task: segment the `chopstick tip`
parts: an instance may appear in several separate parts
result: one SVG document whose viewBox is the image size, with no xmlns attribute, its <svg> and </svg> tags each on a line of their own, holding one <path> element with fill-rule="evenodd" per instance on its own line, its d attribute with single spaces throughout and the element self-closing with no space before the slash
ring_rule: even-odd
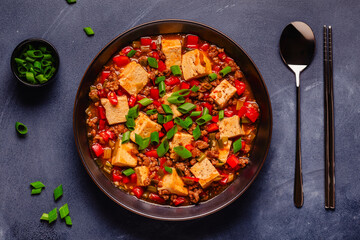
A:
<svg viewBox="0 0 360 240">
<path fill-rule="evenodd" d="M 331 29 L 332 28 L 329 24 L 329 29 Z"/>
</svg>

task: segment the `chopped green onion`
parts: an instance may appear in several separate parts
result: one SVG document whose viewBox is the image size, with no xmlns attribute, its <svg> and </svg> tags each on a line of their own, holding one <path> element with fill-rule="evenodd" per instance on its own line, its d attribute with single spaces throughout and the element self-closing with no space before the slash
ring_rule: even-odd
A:
<svg viewBox="0 0 360 240">
<path fill-rule="evenodd" d="M 29 57 L 34 58 L 41 58 L 43 57 L 43 53 L 39 50 L 29 50 L 26 52 Z"/>
<path fill-rule="evenodd" d="M 65 204 L 61 207 L 60 206 L 59 211 L 61 219 L 65 218 L 69 213 L 68 205 L 67 203 Z"/>
<path fill-rule="evenodd" d="M 180 119 L 182 118 L 176 117 L 174 121 L 175 123 L 179 125 L 183 128 L 187 129 L 188 130 L 192 124 L 193 122 L 193 120 L 189 117 L 188 117 L 184 120 Z"/>
<path fill-rule="evenodd" d="M 195 85 L 190 89 L 192 92 L 197 92 L 199 89 L 199 87 Z"/>
<path fill-rule="evenodd" d="M 157 149 L 157 153 L 159 157 L 163 157 L 169 149 L 169 143 L 167 139 L 165 139 L 159 146 Z"/>
<path fill-rule="evenodd" d="M 204 107 L 202 114 L 203 116 L 209 114 L 209 109 L 206 107 Z"/>
<path fill-rule="evenodd" d="M 170 71 L 171 70 L 173 75 L 176 76 L 181 76 L 182 74 L 181 70 L 179 65 L 174 65 L 170 67 Z"/>
<path fill-rule="evenodd" d="M 41 220 L 49 221 L 49 215 L 47 213 L 43 213 L 40 219 Z"/>
<path fill-rule="evenodd" d="M 132 131 L 136 128 L 134 128 L 135 126 L 135 122 L 134 118 L 130 117 L 127 115 L 125 116 L 127 121 L 125 122 L 127 123 L 125 123 L 128 129 Z"/>
<path fill-rule="evenodd" d="M 131 168 L 129 168 L 121 172 L 125 175 L 128 176 L 129 176 L 133 174 L 134 173 L 136 172 Z"/>
<path fill-rule="evenodd" d="M 192 113 L 191 111 L 190 117 L 199 116 L 203 113 L 200 111 L 193 111 Z"/>
<path fill-rule="evenodd" d="M 164 118 L 164 123 L 166 123 L 172 120 L 173 119 L 173 115 L 165 115 Z"/>
<path fill-rule="evenodd" d="M 65 219 L 66 225 L 71 226 L 72 225 L 72 221 L 70 216 L 66 216 Z"/>
<path fill-rule="evenodd" d="M 216 73 L 212 73 L 208 75 L 209 80 L 212 81 L 216 80 L 217 78 L 217 74 Z"/>
<path fill-rule="evenodd" d="M 27 81 L 29 81 L 31 83 L 36 83 L 35 76 L 34 78 L 34 73 L 32 72 L 26 72 L 25 74 Z"/>
<path fill-rule="evenodd" d="M 127 116 L 135 119 L 136 118 L 138 117 L 139 113 L 139 105 L 137 105 L 129 109 Z"/>
<path fill-rule="evenodd" d="M 42 183 L 43 182 L 38 181 L 30 183 L 31 186 L 36 189 L 43 188 L 46 186 Z"/>
<path fill-rule="evenodd" d="M 158 86 L 159 92 L 159 96 L 162 97 L 165 95 L 166 91 L 166 87 L 164 81 L 161 81 L 159 84 L 159 88 Z"/>
<path fill-rule="evenodd" d="M 125 132 L 122 136 L 121 144 L 122 144 L 126 143 L 130 141 L 130 136 L 131 132 L 129 131 Z"/>
<path fill-rule="evenodd" d="M 224 117 L 224 110 L 220 110 L 219 113 L 219 120 L 222 120 Z"/>
<path fill-rule="evenodd" d="M 43 74 L 40 74 L 36 76 L 36 78 L 39 82 L 40 84 L 44 83 L 48 81 L 49 80 L 45 77 L 44 76 Z"/>
<path fill-rule="evenodd" d="M 208 114 L 204 115 L 196 120 L 196 123 L 200 125 L 202 125 L 211 120 L 212 118 L 212 116 Z"/>
<path fill-rule="evenodd" d="M 158 145 L 159 143 L 159 132 L 155 131 L 156 132 L 152 132 L 150 136 L 150 143 L 154 145 Z"/>
<path fill-rule="evenodd" d="M 242 139 L 240 138 L 234 142 L 233 143 L 233 152 L 236 153 L 241 150 L 242 146 Z"/>
<path fill-rule="evenodd" d="M 15 127 L 18 133 L 22 135 L 25 135 L 28 131 L 27 127 L 23 123 L 17 122 L 15 123 Z"/>
<path fill-rule="evenodd" d="M 48 218 L 49 224 L 56 220 L 58 216 L 57 212 L 57 208 L 54 208 L 53 210 L 48 213 Z"/>
<path fill-rule="evenodd" d="M 34 70 L 38 72 L 41 72 L 42 66 L 40 62 L 39 61 L 35 61 L 34 64 Z"/>
<path fill-rule="evenodd" d="M 56 188 L 54 190 L 54 199 L 55 201 L 60 198 L 63 194 L 63 191 L 62 184 L 60 185 Z M 50 213 L 49 214 L 50 216 Z"/>
<path fill-rule="evenodd" d="M 172 174 L 172 168 L 167 166 L 164 166 L 165 171 L 171 174 Z"/>
<path fill-rule="evenodd" d="M 70 4 L 76 3 L 76 0 L 67 0 L 67 3 Z"/>
<path fill-rule="evenodd" d="M 163 104 L 162 103 L 162 107 L 166 115 L 167 114 L 173 114 L 173 113 L 169 105 Z"/>
<path fill-rule="evenodd" d="M 156 59 L 152 57 L 149 57 L 147 58 L 149 66 L 153 68 L 158 68 L 158 63 Z"/>
<path fill-rule="evenodd" d="M 134 56 L 137 51 L 132 49 L 127 55 L 127 57 L 131 58 L 132 57 Z"/>
<path fill-rule="evenodd" d="M 164 122 L 164 116 L 162 114 L 158 114 L 158 119 L 157 120 L 159 124 L 163 124 Z"/>
<path fill-rule="evenodd" d="M 171 96 L 167 98 L 167 100 L 169 103 L 176 104 L 180 104 L 185 102 L 185 98 L 182 96 Z"/>
<path fill-rule="evenodd" d="M 85 27 L 84 30 L 88 37 L 89 36 L 93 36 L 94 34 L 94 32 L 91 27 Z"/>
<path fill-rule="evenodd" d="M 35 61 L 36 60 L 30 57 L 26 57 L 25 59 L 27 62 L 34 63 Z"/>
<path fill-rule="evenodd" d="M 173 93 L 172 94 L 171 96 L 180 96 L 184 97 L 188 95 L 190 92 L 190 90 L 188 89 L 182 89 Z"/>
<path fill-rule="evenodd" d="M 52 55 L 50 54 L 44 54 L 43 56 L 43 60 L 48 60 L 52 59 Z"/>
<path fill-rule="evenodd" d="M 158 112 L 157 111 L 156 109 L 149 109 L 151 110 L 147 110 L 146 113 L 148 115 L 152 115 Z"/>
<path fill-rule="evenodd" d="M 189 158 L 193 156 L 192 155 L 190 151 L 188 150 L 183 146 L 176 146 L 175 148 L 174 146 L 174 151 L 183 159 Z"/>
<path fill-rule="evenodd" d="M 22 59 L 18 58 L 14 58 L 15 62 L 19 65 L 22 65 L 26 63 L 26 61 Z"/>
<path fill-rule="evenodd" d="M 153 102 L 153 101 L 148 98 L 144 98 L 138 101 L 138 104 L 139 102 L 142 106 L 146 107 L 144 106 L 147 106 Z"/>
<path fill-rule="evenodd" d="M 143 138 L 139 135 L 135 133 L 135 141 L 139 146 L 139 150 L 142 150 L 148 147 L 150 143 L 150 139 L 149 137 L 147 138 Z"/>
<path fill-rule="evenodd" d="M 166 138 L 169 140 L 174 136 L 177 131 L 177 126 L 175 126 L 169 130 L 166 135 Z"/>
<path fill-rule="evenodd" d="M 224 68 L 218 73 L 223 77 L 229 73 L 231 72 L 231 68 L 232 67 L 228 66 Z"/>
<path fill-rule="evenodd" d="M 195 105 L 191 103 L 185 103 L 183 104 L 177 108 L 179 112 L 183 113 L 184 114 L 185 114 L 196 108 L 196 105 Z"/>
<path fill-rule="evenodd" d="M 193 133 L 194 140 L 197 140 L 201 135 L 201 131 L 199 125 L 197 125 L 195 129 L 194 129 L 192 133 Z"/>
<path fill-rule="evenodd" d="M 44 60 L 41 60 L 41 64 L 43 67 L 48 66 L 49 66 L 53 63 L 50 61 L 46 60 L 42 59 Z"/>
<path fill-rule="evenodd" d="M 201 154 L 197 160 L 199 162 L 200 162 L 206 158 L 206 154 L 202 153 Z"/>
<path fill-rule="evenodd" d="M 40 194 L 42 190 L 42 188 L 35 188 L 37 189 L 32 189 L 31 194 L 31 195 Z"/>
<path fill-rule="evenodd" d="M 155 79 L 155 84 L 157 84 L 161 82 L 165 81 L 166 77 L 164 76 L 160 76 Z"/>
</svg>

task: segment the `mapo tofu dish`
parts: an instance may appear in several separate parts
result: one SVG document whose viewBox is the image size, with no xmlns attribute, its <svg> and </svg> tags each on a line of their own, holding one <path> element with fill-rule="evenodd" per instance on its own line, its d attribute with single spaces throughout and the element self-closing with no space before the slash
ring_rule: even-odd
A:
<svg viewBox="0 0 360 240">
<path fill-rule="evenodd" d="M 240 68 L 231 57 L 231 53 L 225 53 L 223 49 L 192 35 L 178 34 L 143 37 L 120 50 L 104 67 L 90 88 L 89 95 L 89 106 L 86 110 L 89 146 L 96 162 L 113 183 L 117 187 L 141 199 L 155 203 L 176 206 L 185 206 L 208 200 L 222 192 L 251 161 L 250 152 L 256 135 L 260 110 L 245 77 Z"/>
</svg>

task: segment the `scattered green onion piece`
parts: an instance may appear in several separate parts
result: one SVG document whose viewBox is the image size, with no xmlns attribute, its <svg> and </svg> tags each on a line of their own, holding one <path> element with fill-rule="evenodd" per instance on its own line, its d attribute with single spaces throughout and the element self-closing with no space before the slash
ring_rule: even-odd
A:
<svg viewBox="0 0 360 240">
<path fill-rule="evenodd" d="M 166 138 L 169 140 L 174 136 L 177 131 L 177 126 L 175 126 L 169 130 L 166 135 Z"/>
<path fill-rule="evenodd" d="M 42 53 L 45 53 L 47 50 L 45 46 L 40 46 L 39 49 Z"/>
<path fill-rule="evenodd" d="M 70 4 L 76 3 L 76 0 L 67 0 L 67 3 Z"/>
<path fill-rule="evenodd" d="M 163 124 L 164 122 L 164 116 L 162 114 L 158 114 L 158 119 L 157 120 L 159 124 Z"/>
<path fill-rule="evenodd" d="M 136 118 L 138 117 L 139 113 L 139 105 L 137 105 L 129 109 L 127 116 L 135 119 Z"/>
<path fill-rule="evenodd" d="M 199 87 L 195 85 L 190 89 L 192 92 L 197 92 L 199 89 Z"/>
<path fill-rule="evenodd" d="M 43 56 L 43 60 L 48 60 L 52 59 L 52 55 L 50 54 L 44 54 Z"/>
<path fill-rule="evenodd" d="M 49 221 L 49 215 L 47 213 L 43 213 L 40 219 L 41 220 Z"/>
<path fill-rule="evenodd" d="M 149 137 L 147 138 L 143 138 L 139 135 L 135 133 L 135 141 L 139 146 L 139 150 L 142 150 L 148 147 L 150 142 L 150 138 Z"/>
<path fill-rule="evenodd" d="M 176 117 L 174 121 L 177 124 L 186 129 L 190 129 L 189 128 L 192 124 L 193 122 L 191 118 L 189 117 L 188 117 L 184 120 L 180 119 L 182 118 Z"/>
<path fill-rule="evenodd" d="M 39 82 L 40 84 L 44 83 L 48 81 L 49 80 L 45 77 L 44 76 L 43 74 L 40 74 L 36 76 L 36 78 Z"/>
<path fill-rule="evenodd" d="M 34 58 L 41 58 L 43 57 L 43 53 L 39 50 L 29 50 L 26 52 L 29 57 Z"/>
<path fill-rule="evenodd" d="M 85 27 L 84 30 L 88 37 L 89 36 L 93 36 L 94 34 L 94 32 L 91 27 Z"/>
<path fill-rule="evenodd" d="M 197 160 L 199 162 L 200 162 L 206 158 L 206 154 L 202 153 L 201 154 Z"/>
<path fill-rule="evenodd" d="M 179 65 L 174 65 L 170 67 L 170 71 L 171 70 L 173 75 L 176 76 L 181 76 L 182 74 L 181 70 Z"/>
<path fill-rule="evenodd" d="M 148 57 L 148 60 L 147 58 L 149 66 L 153 68 L 158 68 L 158 63 L 156 59 L 152 57 Z"/>
<path fill-rule="evenodd" d="M 70 216 L 66 216 L 65 219 L 66 225 L 71 226 L 72 225 L 72 221 Z M 75 0 L 74 0 L 75 2 L 77 1 Z"/>
<path fill-rule="evenodd" d="M 219 113 L 219 120 L 222 120 L 224 117 L 224 110 L 220 110 Z"/>
<path fill-rule="evenodd" d="M 59 211 L 61 219 L 65 218 L 69 213 L 69 210 L 67 202 L 66 204 L 64 204 L 61 208 L 60 206 Z"/>
<path fill-rule="evenodd" d="M 164 123 L 166 123 L 172 120 L 173 119 L 173 115 L 165 115 L 164 118 Z"/>
<path fill-rule="evenodd" d="M 169 149 L 169 143 L 167 139 L 165 139 L 159 146 L 157 149 L 157 153 L 159 157 L 163 157 Z"/>
<path fill-rule="evenodd" d="M 26 63 L 26 61 L 22 59 L 18 58 L 14 58 L 15 62 L 19 65 L 22 65 Z"/>
<path fill-rule="evenodd" d="M 202 114 L 202 115 L 206 115 L 209 114 L 209 109 L 206 107 L 204 107 Z"/>
<path fill-rule="evenodd" d="M 158 145 L 159 143 L 159 132 L 155 131 L 156 132 L 152 132 L 150 136 L 150 143 L 154 145 Z"/>
<path fill-rule="evenodd" d="M 134 173 L 136 172 L 131 168 L 129 168 L 121 172 L 125 175 L 128 176 L 129 176 L 133 174 Z"/>
<path fill-rule="evenodd" d="M 162 97 L 165 95 L 166 91 L 166 87 L 164 81 L 161 81 L 159 84 L 159 88 L 158 86 L 159 92 L 159 96 Z"/>
<path fill-rule="evenodd" d="M 204 115 L 196 120 L 196 123 L 200 125 L 202 125 L 211 120 L 212 118 L 212 116 L 208 114 Z"/>
<path fill-rule="evenodd" d="M 236 153 L 240 151 L 242 147 L 242 139 L 240 138 L 234 142 L 233 143 L 233 152 Z"/>
<path fill-rule="evenodd" d="M 15 127 L 18 133 L 22 135 L 25 135 L 28 131 L 26 125 L 22 124 L 24 123 L 16 122 L 15 125 Z"/>
<path fill-rule="evenodd" d="M 121 144 L 122 144 L 126 143 L 130 141 L 130 136 L 131 132 L 129 131 L 125 132 L 122 136 Z"/>
<path fill-rule="evenodd" d="M 127 57 L 131 58 L 132 57 L 134 56 L 137 51 L 132 49 L 127 55 Z"/>
<path fill-rule="evenodd" d="M 138 104 L 139 102 L 142 106 L 146 107 L 144 106 L 147 106 L 153 102 L 153 101 L 148 98 L 144 98 L 138 101 Z"/>
<path fill-rule="evenodd" d="M 173 114 L 173 113 L 169 105 L 163 104 L 162 103 L 162 107 L 166 115 L 167 114 Z"/>
<path fill-rule="evenodd" d="M 42 190 L 41 188 L 36 188 L 38 189 L 33 189 L 32 188 L 31 195 L 40 194 Z"/>
<path fill-rule="evenodd" d="M 57 208 L 54 208 L 53 210 L 48 213 L 49 223 L 49 224 L 56 220 L 58 216 L 57 212 Z"/>
<path fill-rule="evenodd" d="M 195 129 L 193 130 L 193 134 L 194 140 L 197 140 L 201 135 L 201 131 L 199 126 L 197 125 Z"/>
<path fill-rule="evenodd" d="M 152 115 L 158 112 L 157 111 L 156 109 L 149 109 L 151 110 L 147 110 L 146 113 L 148 115 Z"/>
<path fill-rule="evenodd" d="M 190 90 L 188 89 L 182 89 L 173 93 L 172 94 L 171 96 L 180 96 L 184 97 L 188 95 L 190 92 Z"/>
<path fill-rule="evenodd" d="M 185 98 L 182 96 L 171 96 L 167 98 L 167 100 L 169 103 L 176 104 L 180 104 L 185 102 Z"/>
<path fill-rule="evenodd" d="M 54 190 L 54 199 L 55 201 L 60 198 L 63 194 L 63 191 L 62 184 L 60 185 L 56 188 Z M 50 216 L 50 213 L 49 214 Z"/>
<path fill-rule="evenodd" d="M 183 104 L 177 108 L 179 112 L 183 113 L 184 114 L 185 114 L 196 108 L 196 105 L 195 105 L 191 103 L 185 103 Z"/>
<path fill-rule="evenodd" d="M 27 62 L 34 63 L 35 61 L 36 60 L 30 57 L 26 57 L 25 59 Z"/>
<path fill-rule="evenodd" d="M 27 81 L 29 81 L 31 83 L 36 83 L 35 76 L 34 78 L 34 73 L 32 72 L 26 72 L 25 74 Z"/>
<path fill-rule="evenodd" d="M 208 75 L 209 80 L 212 81 L 216 80 L 217 78 L 217 74 L 216 73 L 212 73 Z"/>
<path fill-rule="evenodd" d="M 155 79 L 155 84 L 157 84 L 161 82 L 165 81 L 166 77 L 164 76 L 160 76 Z"/>
<path fill-rule="evenodd" d="M 202 112 L 200 111 L 193 111 L 192 113 L 191 111 L 190 117 L 199 116 L 200 116 Z"/>
<path fill-rule="evenodd" d="M 174 147 L 174 151 L 183 159 L 186 159 L 192 157 L 192 155 L 190 151 L 188 150 L 183 146 L 178 146 Z"/>
<path fill-rule="evenodd" d="M 45 187 L 45 186 L 42 182 L 38 181 L 34 182 L 30 183 L 30 184 L 33 188 L 37 189 L 41 188 L 40 189 Z"/>
<path fill-rule="evenodd" d="M 125 123 L 128 129 L 132 131 L 136 128 L 133 127 L 135 127 L 135 123 L 134 118 L 130 117 L 127 115 L 125 116 L 127 121 L 125 122 L 127 123 Z"/>
<path fill-rule="evenodd" d="M 218 73 L 223 77 L 229 73 L 231 72 L 231 68 L 232 67 L 228 66 L 224 68 Z"/>
<path fill-rule="evenodd" d="M 172 174 L 172 168 L 167 166 L 164 166 L 165 171 L 171 174 Z"/>
</svg>

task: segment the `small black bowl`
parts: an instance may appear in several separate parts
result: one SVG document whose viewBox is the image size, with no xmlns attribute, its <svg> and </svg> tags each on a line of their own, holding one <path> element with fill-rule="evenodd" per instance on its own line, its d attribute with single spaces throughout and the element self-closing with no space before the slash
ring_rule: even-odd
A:
<svg viewBox="0 0 360 240">
<path fill-rule="evenodd" d="M 17 79 L 24 85 L 30 87 L 41 87 L 47 85 L 52 82 L 53 82 L 56 77 L 59 67 L 60 62 L 59 55 L 55 47 L 49 42 L 43 39 L 37 38 L 31 38 L 23 41 L 16 46 L 12 54 L 10 61 L 11 68 L 12 72 Z M 44 83 L 40 84 L 33 84 L 26 81 L 25 78 L 21 78 L 17 73 L 17 65 L 14 58 L 19 57 L 19 56 L 24 47 L 29 44 L 30 44 L 36 47 L 40 45 L 42 46 L 46 46 L 47 48 L 55 59 L 54 66 L 56 70 L 55 71 L 53 75 L 50 79 Z"/>
</svg>

